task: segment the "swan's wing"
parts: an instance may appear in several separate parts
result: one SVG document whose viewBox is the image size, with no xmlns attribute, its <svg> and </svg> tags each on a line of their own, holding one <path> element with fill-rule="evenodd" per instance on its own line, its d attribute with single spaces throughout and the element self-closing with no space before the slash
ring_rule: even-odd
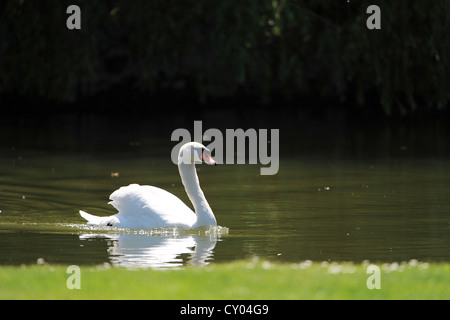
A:
<svg viewBox="0 0 450 320">
<path fill-rule="evenodd" d="M 162 189 L 152 186 L 142 186 L 135 183 L 125 187 L 121 187 L 110 195 L 111 203 L 119 212 L 118 216 L 121 226 L 132 228 L 155 228 L 167 226 L 180 226 L 190 228 L 196 219 L 196 214 L 177 197 L 170 193 Z"/>
</svg>

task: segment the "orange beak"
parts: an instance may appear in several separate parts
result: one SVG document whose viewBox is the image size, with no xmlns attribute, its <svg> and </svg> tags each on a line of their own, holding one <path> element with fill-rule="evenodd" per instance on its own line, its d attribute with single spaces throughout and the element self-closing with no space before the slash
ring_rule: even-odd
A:
<svg viewBox="0 0 450 320">
<path fill-rule="evenodd" d="M 205 154 L 203 151 L 202 153 L 202 160 L 206 163 L 210 165 L 215 165 L 217 164 L 215 160 L 208 154 Z"/>
</svg>

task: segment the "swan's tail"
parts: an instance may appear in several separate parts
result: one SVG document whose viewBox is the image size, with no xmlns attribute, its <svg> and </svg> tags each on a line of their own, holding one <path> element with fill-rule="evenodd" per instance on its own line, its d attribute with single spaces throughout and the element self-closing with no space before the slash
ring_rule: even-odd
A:
<svg viewBox="0 0 450 320">
<path fill-rule="evenodd" d="M 81 210 L 79 212 L 82 217 L 88 221 L 88 225 L 108 226 L 112 226 L 116 225 L 119 221 L 116 216 L 111 216 L 103 217 L 95 216 Z"/>
</svg>

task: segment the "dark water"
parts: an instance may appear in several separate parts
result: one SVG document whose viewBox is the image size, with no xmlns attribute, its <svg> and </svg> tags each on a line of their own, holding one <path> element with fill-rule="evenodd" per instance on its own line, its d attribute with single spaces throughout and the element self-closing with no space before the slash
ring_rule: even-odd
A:
<svg viewBox="0 0 450 320">
<path fill-rule="evenodd" d="M 87 227 L 78 213 L 79 208 L 96 215 L 109 215 L 115 213 L 114 208 L 107 204 L 109 195 L 120 186 L 136 183 L 153 185 L 166 189 L 189 203 L 181 184 L 177 169 L 170 159 L 170 152 L 175 143 L 170 141 L 170 137 L 146 140 L 130 136 L 117 142 L 122 148 L 114 149 L 115 142 L 109 140 L 103 148 L 93 135 L 93 143 L 79 135 L 70 142 L 70 135 L 47 134 L 41 133 L 34 137 L 28 132 L 21 139 L 4 129 L 2 137 L 8 141 L 0 150 L 0 265 L 34 264 L 41 257 L 48 263 L 69 264 L 111 264 L 130 267 L 168 267 L 226 262 L 255 256 L 275 261 L 296 262 L 305 260 L 322 261 L 377 261 L 390 262 L 414 259 L 425 261 L 450 261 L 450 161 L 437 153 L 420 156 L 408 153 L 413 145 L 396 144 L 394 156 L 360 156 L 361 147 L 350 154 L 340 149 L 308 153 L 291 141 L 280 146 L 280 165 L 278 174 L 271 176 L 259 176 L 260 165 L 242 165 L 198 166 L 201 185 L 221 228 L 207 232 L 180 232 L 176 230 L 144 230 L 136 231 Z M 77 139 L 81 139 L 89 147 L 79 147 Z M 352 149 L 356 140 L 349 142 L 348 149 Z M 26 137 L 31 137 L 32 143 L 27 144 Z M 392 154 L 384 148 L 380 153 Z"/>
</svg>

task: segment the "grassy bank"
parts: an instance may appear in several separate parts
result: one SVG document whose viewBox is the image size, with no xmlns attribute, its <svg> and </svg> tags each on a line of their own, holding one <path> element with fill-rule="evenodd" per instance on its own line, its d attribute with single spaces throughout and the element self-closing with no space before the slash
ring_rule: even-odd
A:
<svg viewBox="0 0 450 320">
<path fill-rule="evenodd" d="M 189 267 L 183 270 L 130 270 L 118 268 L 88 266 L 80 267 L 80 289 L 68 289 L 67 280 L 76 273 L 67 273 L 67 266 L 58 265 L 28 266 L 15 267 L 0 266 L 0 299 L 450 299 L 450 264 L 426 264 L 413 261 L 408 263 L 379 265 L 381 289 L 369 290 L 366 283 L 371 274 L 367 272 L 367 265 L 310 263 L 306 262 L 295 264 L 275 264 L 265 261 L 241 261 L 227 264 L 216 264 L 205 267 Z"/>
</svg>

